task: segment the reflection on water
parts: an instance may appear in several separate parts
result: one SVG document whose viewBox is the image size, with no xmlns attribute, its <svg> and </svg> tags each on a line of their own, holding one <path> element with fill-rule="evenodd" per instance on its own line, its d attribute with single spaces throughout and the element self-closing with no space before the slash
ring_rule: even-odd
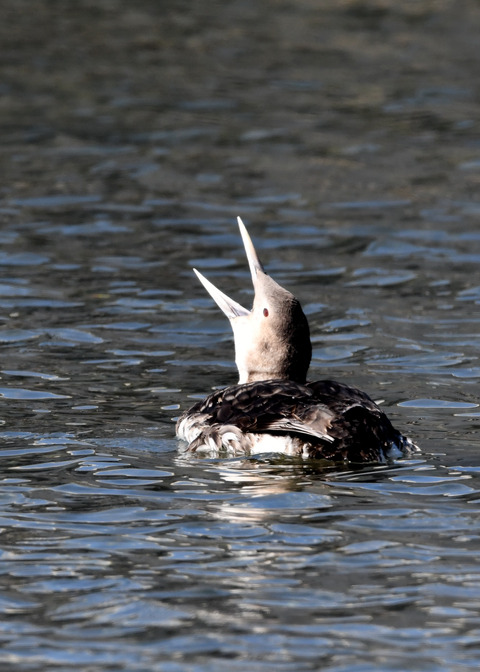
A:
<svg viewBox="0 0 480 672">
<path fill-rule="evenodd" d="M 479 260 L 477 41 L 480 16 L 475 3 L 377 2 L 216 3 L 191 6 L 184 3 L 75 3 L 75 8 L 40 1 L 32 14 L 16 0 L 6 0 L 0 30 L 5 61 L 0 90 L 2 188 L 0 210 L 1 479 L 0 484 L 0 624 L 2 669 L 42 670 L 243 671 L 477 670 L 479 657 L 480 543 L 477 506 L 480 500 L 479 417 Z M 312 378 L 332 377 L 360 387 L 382 402 L 393 423 L 419 443 L 424 453 L 392 465 L 343 468 L 264 455 L 249 459 L 209 460 L 183 453 L 174 437 L 175 418 L 196 399 L 237 379 L 229 325 L 196 281 L 190 269 L 195 264 L 242 304 L 251 300 L 249 273 L 235 222 L 237 214 L 245 219 L 267 268 L 300 298 L 310 321 L 313 345 Z"/>
</svg>

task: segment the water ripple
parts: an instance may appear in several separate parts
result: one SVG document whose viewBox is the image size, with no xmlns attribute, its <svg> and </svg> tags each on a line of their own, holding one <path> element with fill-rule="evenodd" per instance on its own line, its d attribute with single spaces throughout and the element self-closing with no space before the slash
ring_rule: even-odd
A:
<svg viewBox="0 0 480 672">
<path fill-rule="evenodd" d="M 480 212 L 477 78 L 478 7 L 470 0 L 461 3 L 394 2 L 280 3 L 212 3 L 107 3 L 77 2 L 71 11 L 41 0 L 30 13 L 13 0 L 4 0 L 0 33 L 8 65 L 0 86 L 3 135 L 0 272 L 1 350 L 0 621 L 2 669 L 167 672 L 392 672 L 401 670 L 474 672 L 478 669 L 480 584 L 479 323 Z M 206 269 L 221 289 L 250 306 L 253 286 L 234 217 L 243 216 L 269 273 L 300 298 L 309 319 L 314 350 L 311 378 L 330 377 L 365 390 L 382 404 L 395 426 L 416 440 L 422 452 L 392 464 L 353 466 L 267 455 L 215 460 L 185 453 L 174 435 L 175 417 L 206 393 L 237 381 L 230 325 L 189 270 L 192 261 Z"/>
</svg>

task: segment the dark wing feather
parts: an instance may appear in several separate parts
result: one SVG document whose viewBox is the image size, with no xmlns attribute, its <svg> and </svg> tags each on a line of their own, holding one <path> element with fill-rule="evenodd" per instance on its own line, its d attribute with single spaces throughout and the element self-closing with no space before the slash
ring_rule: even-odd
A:
<svg viewBox="0 0 480 672">
<path fill-rule="evenodd" d="M 207 415 L 207 424 L 234 425 L 243 432 L 266 433 L 285 433 L 304 436 L 329 442 L 333 441 L 328 432 L 328 428 L 333 418 L 332 414 L 324 404 L 316 403 L 312 391 L 307 387 L 291 381 L 276 380 L 256 382 L 244 385 L 234 385 L 212 394 L 190 410 Z"/>
<path fill-rule="evenodd" d="M 335 418 L 330 427 L 330 433 L 335 439 L 336 449 L 351 461 L 361 462 L 378 460 L 380 450 L 388 449 L 392 442 L 402 442 L 403 438 L 393 426 L 388 418 L 378 406 L 365 392 L 334 381 L 315 381 L 307 384 L 312 391 L 316 400 L 327 405 L 333 414 Z"/>
</svg>

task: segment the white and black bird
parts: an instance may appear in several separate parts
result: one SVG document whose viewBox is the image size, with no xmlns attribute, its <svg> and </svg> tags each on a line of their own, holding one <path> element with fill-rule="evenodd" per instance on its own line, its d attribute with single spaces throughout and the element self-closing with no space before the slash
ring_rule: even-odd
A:
<svg viewBox="0 0 480 672">
<path fill-rule="evenodd" d="M 329 380 L 309 382 L 307 376 L 312 351 L 308 321 L 297 298 L 277 283 L 265 272 L 243 222 L 237 218 L 250 269 L 254 290 L 253 308 L 247 310 L 218 289 L 194 268 L 196 274 L 207 291 L 230 321 L 234 334 L 236 362 L 239 374 L 239 383 L 214 392 L 194 405 L 179 418 L 176 426 L 177 436 L 188 443 L 188 450 L 217 455 L 246 455 L 260 453 L 276 453 L 326 459 L 336 462 L 384 462 L 418 450 L 414 443 L 394 428 L 386 415 L 366 393 L 341 383 Z"/>
</svg>

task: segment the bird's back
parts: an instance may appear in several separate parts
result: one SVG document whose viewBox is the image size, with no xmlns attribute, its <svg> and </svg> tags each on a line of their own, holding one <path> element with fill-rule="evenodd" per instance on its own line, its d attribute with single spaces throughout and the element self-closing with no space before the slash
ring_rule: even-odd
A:
<svg viewBox="0 0 480 672">
<path fill-rule="evenodd" d="M 190 451 L 240 453 L 279 452 L 332 460 L 353 462 L 382 461 L 411 451 L 413 444 L 394 429 L 388 418 L 366 393 L 337 382 L 327 380 L 301 384 L 286 380 L 270 380 L 231 386 L 213 393 L 195 405 L 178 420 L 176 433 L 188 442 Z"/>
</svg>

